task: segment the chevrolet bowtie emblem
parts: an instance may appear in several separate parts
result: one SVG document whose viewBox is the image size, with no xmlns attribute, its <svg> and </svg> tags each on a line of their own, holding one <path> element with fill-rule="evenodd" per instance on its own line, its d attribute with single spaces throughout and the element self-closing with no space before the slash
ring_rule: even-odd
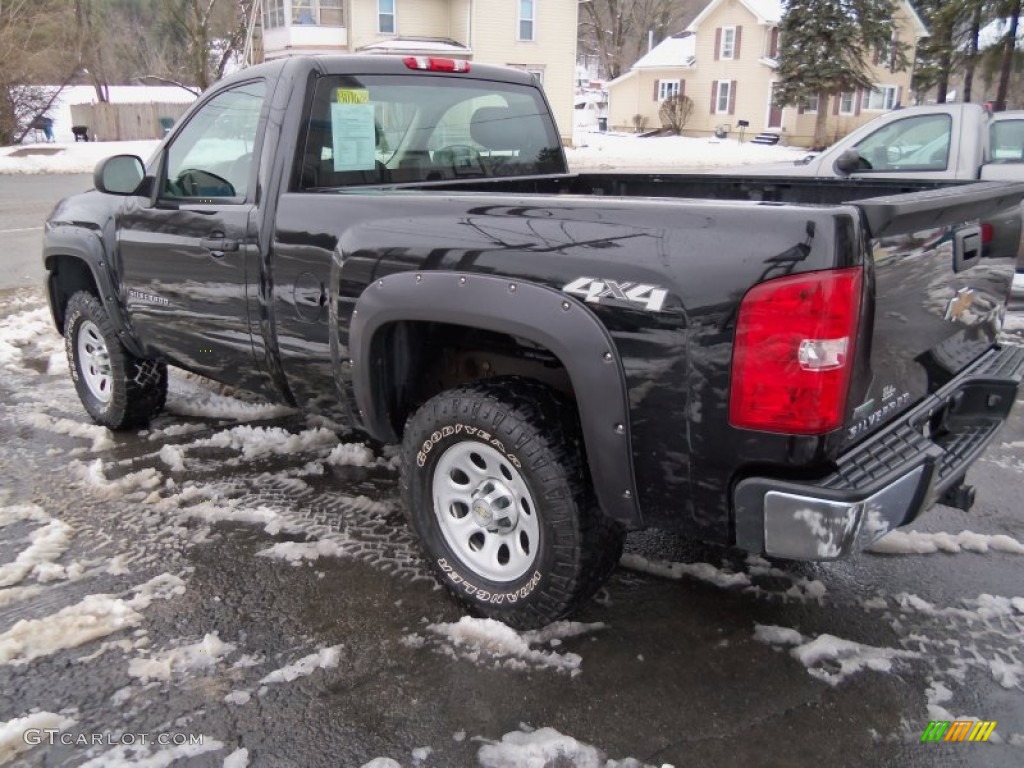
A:
<svg viewBox="0 0 1024 768">
<path fill-rule="evenodd" d="M 972 288 L 966 287 L 959 290 L 954 297 L 951 298 L 947 307 L 945 315 L 945 320 L 959 321 L 964 313 L 972 306 L 974 298 L 975 292 Z"/>
</svg>

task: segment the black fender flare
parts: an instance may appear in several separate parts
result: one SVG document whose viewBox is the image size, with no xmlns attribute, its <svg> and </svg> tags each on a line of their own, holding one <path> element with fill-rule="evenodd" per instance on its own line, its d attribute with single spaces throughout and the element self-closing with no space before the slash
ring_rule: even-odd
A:
<svg viewBox="0 0 1024 768">
<path fill-rule="evenodd" d="M 63 333 L 63 316 L 60 306 L 55 278 L 58 273 L 56 267 L 58 259 L 72 259 L 82 263 L 91 275 L 99 293 L 98 298 L 107 312 L 122 344 L 134 355 L 144 357 L 142 351 L 135 342 L 122 310 L 119 289 L 112 275 L 108 258 L 99 232 L 85 227 L 70 225 L 57 225 L 47 228 L 43 257 L 46 270 L 46 288 L 54 324 L 59 332 Z"/>
<path fill-rule="evenodd" d="M 372 283 L 357 300 L 349 334 L 349 360 L 354 399 L 363 427 L 374 437 L 385 442 L 397 441 L 385 400 L 375 394 L 383 390 L 376 385 L 375 342 L 379 329 L 398 321 L 438 322 L 506 333 L 540 344 L 557 357 L 566 369 L 575 393 L 591 477 L 603 513 L 632 527 L 642 526 L 633 463 L 626 382 L 617 349 L 607 329 L 584 304 L 550 287 L 514 279 L 468 273 L 437 272 L 405 272 L 389 275 Z"/>
</svg>

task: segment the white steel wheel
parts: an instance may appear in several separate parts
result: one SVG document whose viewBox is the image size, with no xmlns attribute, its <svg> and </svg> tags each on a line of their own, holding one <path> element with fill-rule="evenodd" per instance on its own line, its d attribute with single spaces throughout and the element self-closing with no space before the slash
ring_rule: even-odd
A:
<svg viewBox="0 0 1024 768">
<path fill-rule="evenodd" d="M 86 320 L 81 324 L 78 334 L 78 355 L 81 376 L 90 394 L 101 403 L 108 403 L 111 397 L 112 385 L 112 374 L 109 351 L 98 326 L 92 320 Z"/>
<path fill-rule="evenodd" d="M 540 544 L 540 529 L 533 497 L 523 476 L 503 454 L 490 446 L 476 441 L 466 440 L 450 446 L 439 458 L 433 474 L 432 491 L 435 516 L 445 542 L 462 564 L 479 576 L 494 582 L 512 583 L 528 572 L 536 560 Z"/>
</svg>

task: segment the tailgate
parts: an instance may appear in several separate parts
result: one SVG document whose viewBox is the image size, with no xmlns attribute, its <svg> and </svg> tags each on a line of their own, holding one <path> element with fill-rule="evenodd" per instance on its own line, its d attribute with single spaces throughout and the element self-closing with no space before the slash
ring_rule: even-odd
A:
<svg viewBox="0 0 1024 768">
<path fill-rule="evenodd" d="M 874 281 L 873 314 L 868 306 L 867 321 L 861 335 L 862 350 L 858 357 L 861 374 L 855 377 L 846 440 L 859 441 L 938 390 L 993 346 L 1000 330 L 1014 270 L 1013 259 L 981 259 L 981 233 L 976 221 L 988 214 L 1018 205 L 1024 194 L 1024 184 L 987 182 L 856 201 L 869 231 Z"/>
</svg>

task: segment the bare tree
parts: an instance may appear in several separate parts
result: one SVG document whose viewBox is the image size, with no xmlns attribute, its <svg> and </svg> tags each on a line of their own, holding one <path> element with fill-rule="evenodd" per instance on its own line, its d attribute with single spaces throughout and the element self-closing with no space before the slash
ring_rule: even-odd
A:
<svg viewBox="0 0 1024 768">
<path fill-rule="evenodd" d="M 665 99 L 659 110 L 659 116 L 663 127 L 676 135 L 680 135 L 682 131 L 692 114 L 694 107 L 693 100 L 682 94 L 676 94 Z"/>
<path fill-rule="evenodd" d="M 1005 111 L 1010 81 L 1017 41 L 1018 23 L 1022 8 L 1022 0 L 1010 0 L 1005 7 L 1009 17 L 1009 25 L 1003 45 L 1002 57 L 996 99 L 993 107 L 994 111 Z"/>
<path fill-rule="evenodd" d="M 67 3 L 62 0 L 0 0 L 0 145 L 18 142 L 27 134 L 33 120 L 50 107 L 58 89 L 48 87 L 55 83 L 66 83 L 78 69 L 77 61 L 69 61 L 63 53 L 73 46 L 68 31 L 74 28 Z"/>
<path fill-rule="evenodd" d="M 705 4 L 707 0 L 590 0 L 580 4 L 579 40 L 581 54 L 596 56 L 600 62 L 601 74 L 610 79 L 620 76 L 646 51 L 649 40 L 655 44 L 680 31 L 691 21 Z"/>
</svg>

